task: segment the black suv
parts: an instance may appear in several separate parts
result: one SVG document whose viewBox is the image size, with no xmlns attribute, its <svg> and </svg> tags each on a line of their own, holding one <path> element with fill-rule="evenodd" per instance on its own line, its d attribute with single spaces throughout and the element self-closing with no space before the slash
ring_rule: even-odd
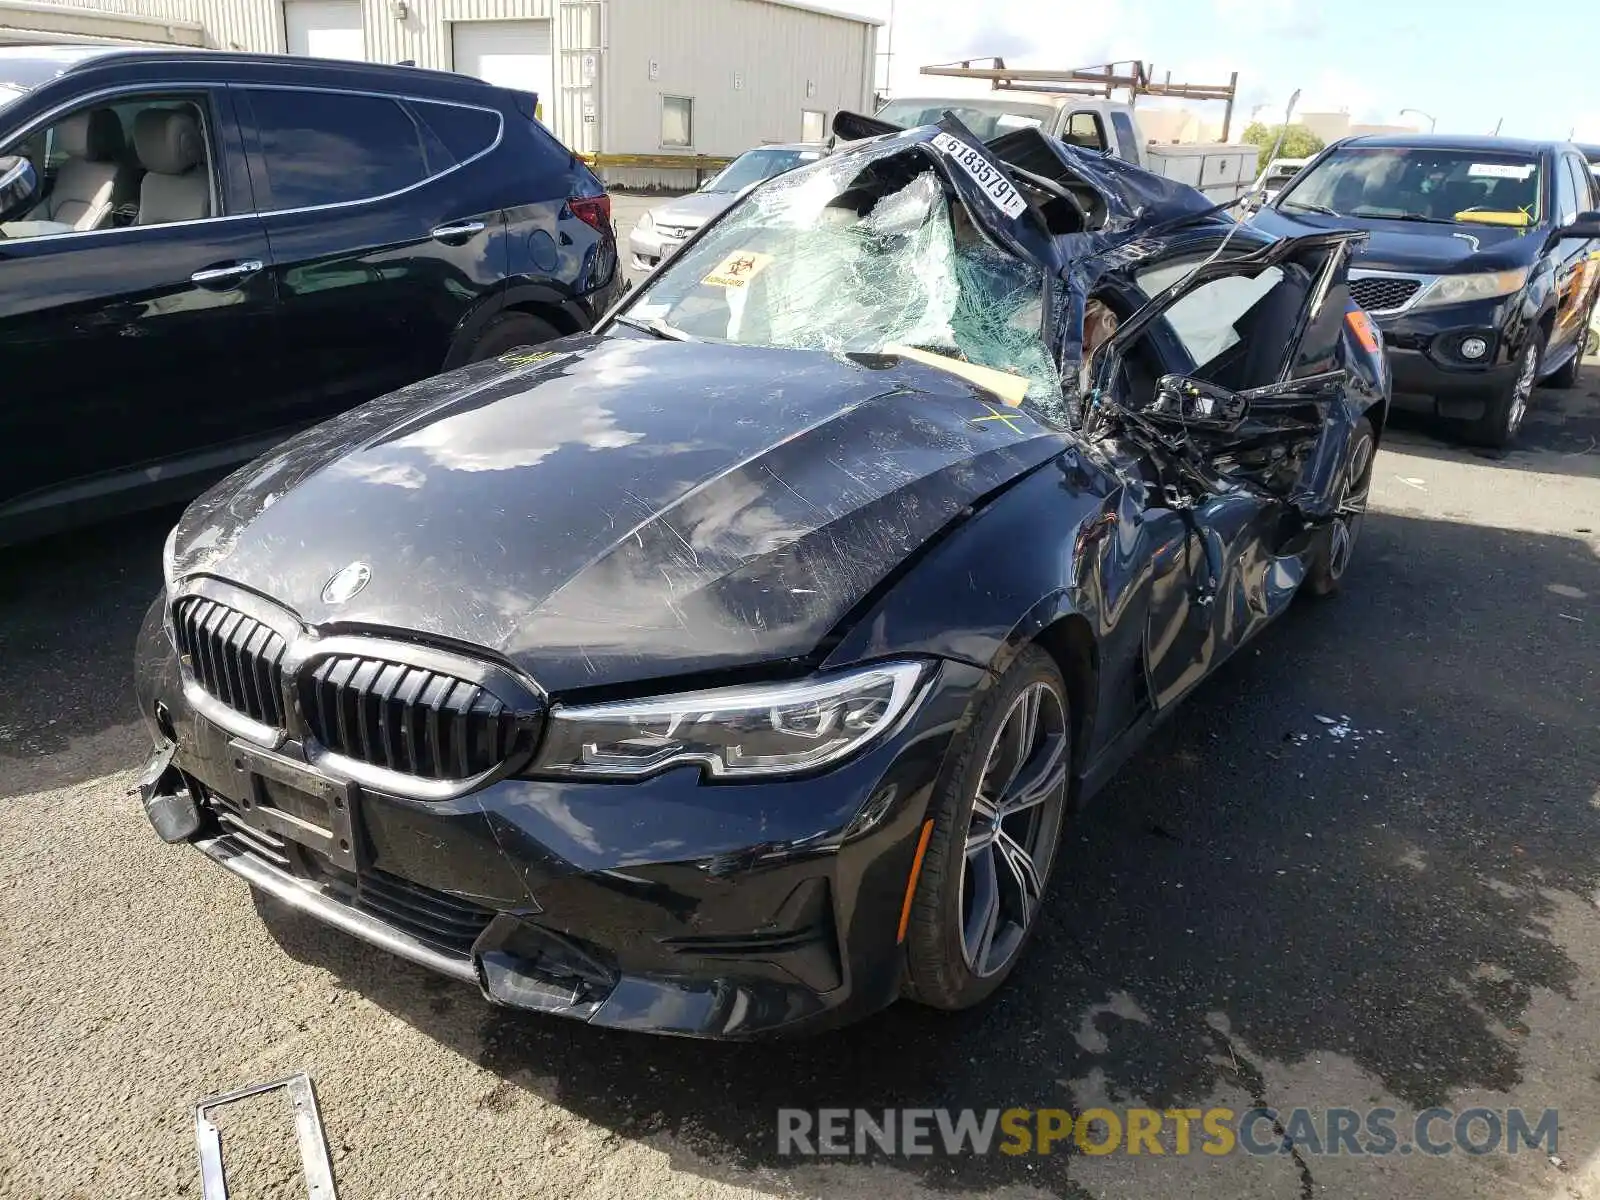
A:
<svg viewBox="0 0 1600 1200">
<path fill-rule="evenodd" d="M 1466 422 L 1471 440 L 1500 447 L 1515 439 L 1537 382 L 1571 388 L 1579 377 L 1589 321 L 1600 290 L 1600 191 L 1579 148 L 1569 144 L 1442 136 L 1364 136 L 1335 143 L 1306 165 L 1254 222 L 1272 232 L 1289 235 L 1330 228 L 1366 230 L 1370 238 L 1356 253 L 1350 276 L 1352 294 L 1374 317 L 1384 333 L 1392 369 L 1395 404 Z"/>
<path fill-rule="evenodd" d="M 105 513 L 186 497 L 302 426 L 446 369 L 591 326 L 620 291 L 609 198 L 599 180 L 535 120 L 535 97 L 458 75 L 403 67 L 213 52 L 76 46 L 0 48 L 0 544 Z"/>
</svg>

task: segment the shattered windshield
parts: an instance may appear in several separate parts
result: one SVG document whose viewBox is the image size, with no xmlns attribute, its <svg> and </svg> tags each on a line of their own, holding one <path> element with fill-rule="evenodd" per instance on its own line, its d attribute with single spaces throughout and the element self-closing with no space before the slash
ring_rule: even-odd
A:
<svg viewBox="0 0 1600 1200">
<path fill-rule="evenodd" d="M 1540 221 L 1542 194 L 1540 165 L 1534 155 L 1514 152 L 1436 148 L 1349 147 L 1333 151 L 1314 166 L 1300 173 L 1280 203 L 1285 211 L 1309 211 L 1335 215 L 1445 223 L 1471 222 L 1527 226 Z"/>
<path fill-rule="evenodd" d="M 750 195 L 649 281 L 621 316 L 629 324 L 653 326 L 658 334 L 755 346 L 866 353 L 926 352 L 1016 376 L 1018 393 L 1049 413 L 1061 406 L 1061 376 L 1044 340 L 1043 272 L 990 242 L 924 157 L 902 149 L 891 157 L 865 160 L 859 155 L 824 160 L 778 178 Z"/>
</svg>

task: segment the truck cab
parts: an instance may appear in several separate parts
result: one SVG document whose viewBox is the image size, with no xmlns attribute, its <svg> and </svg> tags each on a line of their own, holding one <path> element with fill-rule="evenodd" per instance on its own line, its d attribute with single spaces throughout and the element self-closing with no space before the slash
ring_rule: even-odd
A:
<svg viewBox="0 0 1600 1200">
<path fill-rule="evenodd" d="M 984 141 L 1019 128 L 1036 127 L 1077 149 L 1111 155 L 1152 172 L 1195 187 L 1220 204 L 1235 199 L 1249 189 L 1257 172 L 1259 148 L 1248 144 L 1212 143 L 1157 143 L 1144 138 L 1131 105 L 1097 97 L 1006 89 L 1004 96 L 968 97 L 912 97 L 891 99 L 876 112 L 875 118 L 907 129 L 937 123 L 949 110 Z"/>
<path fill-rule="evenodd" d="M 981 138 L 986 140 L 1018 128 L 1035 127 L 1081 149 L 1111 152 L 1115 157 L 1143 166 L 1142 137 L 1129 105 L 1083 97 L 1007 90 L 1005 97 L 914 97 L 891 99 L 876 112 L 877 118 L 909 129 L 937 122 L 950 110 Z"/>
</svg>

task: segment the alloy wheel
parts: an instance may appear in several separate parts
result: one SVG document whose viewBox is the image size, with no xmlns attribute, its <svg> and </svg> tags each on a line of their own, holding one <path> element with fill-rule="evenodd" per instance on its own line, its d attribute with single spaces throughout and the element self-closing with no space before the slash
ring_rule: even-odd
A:
<svg viewBox="0 0 1600 1200">
<path fill-rule="evenodd" d="M 1352 453 L 1346 472 L 1343 494 L 1332 525 L 1328 559 L 1328 573 L 1333 580 L 1340 579 L 1351 561 L 1368 506 L 1374 445 L 1371 435 L 1363 431 Z"/>
<path fill-rule="evenodd" d="M 962 954 L 973 975 L 986 978 L 1002 970 L 1017 954 L 1038 911 L 1064 809 L 1069 741 L 1064 702 L 1053 686 L 1034 681 L 1015 698 L 999 726 L 986 757 L 967 830 L 960 882 Z"/>
<path fill-rule="evenodd" d="M 1506 418 L 1506 432 L 1514 435 L 1520 428 L 1536 383 L 1539 359 L 1539 350 L 1537 340 L 1529 344 L 1522 357 Z"/>
</svg>

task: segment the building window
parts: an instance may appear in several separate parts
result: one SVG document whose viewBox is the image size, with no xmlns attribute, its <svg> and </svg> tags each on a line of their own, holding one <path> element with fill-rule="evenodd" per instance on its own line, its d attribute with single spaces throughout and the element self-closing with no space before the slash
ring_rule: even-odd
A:
<svg viewBox="0 0 1600 1200">
<path fill-rule="evenodd" d="M 802 110 L 802 130 L 800 140 L 804 142 L 822 142 L 826 135 L 826 112 L 817 110 Z"/>
<path fill-rule="evenodd" d="M 661 113 L 661 146 L 675 148 L 687 148 L 693 145 L 692 128 L 693 102 L 692 98 L 663 95 Z"/>
</svg>

